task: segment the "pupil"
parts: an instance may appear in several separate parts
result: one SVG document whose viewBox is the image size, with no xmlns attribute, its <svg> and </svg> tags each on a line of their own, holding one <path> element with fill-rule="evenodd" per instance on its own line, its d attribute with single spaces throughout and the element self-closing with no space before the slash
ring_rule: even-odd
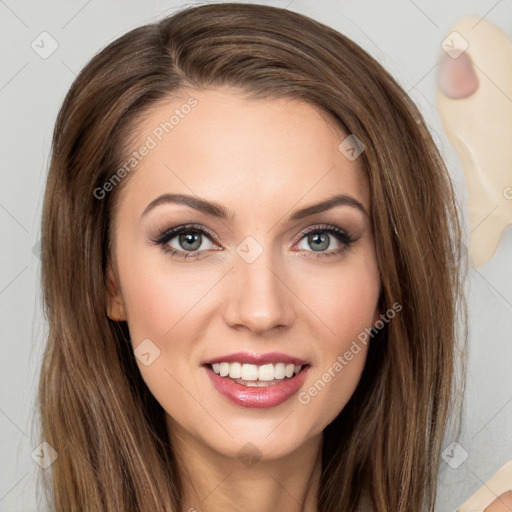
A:
<svg viewBox="0 0 512 512">
<path fill-rule="evenodd" d="M 329 239 L 326 233 L 316 233 L 308 236 L 309 240 L 309 242 L 315 251 L 327 249 L 329 245 Z M 315 247 L 316 244 L 316 249 Z"/>
<path fill-rule="evenodd" d="M 199 233 L 195 233 L 189 232 L 190 233 L 181 234 L 179 238 L 180 245 L 185 249 L 194 250 L 199 248 L 201 244 L 201 236 Z M 184 247 L 184 244 L 189 244 L 193 246 L 194 247 Z"/>
</svg>

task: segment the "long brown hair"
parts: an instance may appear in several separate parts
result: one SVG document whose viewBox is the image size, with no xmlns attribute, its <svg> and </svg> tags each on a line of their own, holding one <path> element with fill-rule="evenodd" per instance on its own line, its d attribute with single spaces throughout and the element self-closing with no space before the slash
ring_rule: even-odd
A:
<svg viewBox="0 0 512 512">
<path fill-rule="evenodd" d="M 182 488 L 177 463 L 165 429 L 164 412 L 146 387 L 135 362 L 127 326 L 106 317 L 105 272 L 111 246 L 111 225 L 119 191 L 129 177 L 100 200 L 96 193 L 126 161 L 136 127 L 149 108 L 183 90 L 229 86 L 245 92 L 252 97 L 293 97 L 308 102 L 330 115 L 346 134 L 355 134 L 366 148 L 359 158 L 370 187 L 372 223 L 382 283 L 381 307 L 384 312 L 397 302 L 403 309 L 378 333 L 378 341 L 370 343 L 366 366 L 354 395 L 338 417 L 325 428 L 318 507 L 323 512 L 354 512 L 365 489 L 375 511 L 386 512 L 433 511 L 442 442 L 453 398 L 460 304 L 464 304 L 461 283 L 461 232 L 458 209 L 448 172 L 418 110 L 396 81 L 365 51 L 337 31 L 297 13 L 263 5 L 228 3 L 189 7 L 159 21 L 134 29 L 108 45 L 85 66 L 68 92 L 56 121 L 42 219 L 42 275 L 43 297 L 49 332 L 40 381 L 39 397 L 43 439 L 59 453 L 47 474 L 48 498 L 56 512 L 133 511 L 181 511 Z"/>
</svg>

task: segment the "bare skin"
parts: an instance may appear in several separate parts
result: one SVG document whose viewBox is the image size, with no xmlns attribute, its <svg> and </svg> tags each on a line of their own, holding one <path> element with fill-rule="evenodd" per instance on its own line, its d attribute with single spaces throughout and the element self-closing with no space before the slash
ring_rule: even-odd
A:
<svg viewBox="0 0 512 512">
<path fill-rule="evenodd" d="M 227 510 L 250 512 L 316 512 L 323 429 L 339 414 L 354 392 L 363 370 L 368 346 L 360 344 L 360 350 L 335 373 L 332 366 L 348 351 L 356 337 L 378 320 L 379 275 L 370 220 L 369 187 L 356 160 L 349 160 L 337 147 L 346 137 L 327 117 L 306 103 L 288 99 L 249 100 L 232 89 L 184 92 L 150 111 L 139 128 L 136 147 L 140 147 L 155 128 L 192 95 L 198 102 L 139 164 L 121 193 L 114 225 L 114 252 L 109 272 L 108 315 L 127 320 L 134 349 L 147 338 L 160 354 L 148 367 L 137 360 L 144 380 L 167 414 L 166 425 L 184 475 L 185 512 L 218 512 Z M 276 351 L 305 359 L 311 365 L 301 391 L 308 400 L 299 401 L 296 394 L 278 406 L 256 409 L 233 405 L 213 387 L 202 361 L 241 351 L 262 354 Z M 235 215 L 221 219 L 181 204 L 163 202 L 143 213 L 154 199 L 165 194 L 187 194 L 220 204 Z M 189 223 L 211 232 L 199 234 L 200 242 L 194 250 L 177 235 L 160 244 L 153 242 L 167 229 Z M 346 203 L 294 220 L 287 219 L 293 212 L 341 194 L 352 197 L 362 208 Z M 236 249 L 251 236 L 251 251 L 262 250 L 250 264 Z M 338 238 L 328 228 L 339 228 L 350 236 Z M 307 391 L 320 379 L 325 385 L 316 393 Z M 188 256 L 181 260 L 164 250 L 170 248 Z M 303 233 L 317 227 L 321 240 Z"/>
</svg>

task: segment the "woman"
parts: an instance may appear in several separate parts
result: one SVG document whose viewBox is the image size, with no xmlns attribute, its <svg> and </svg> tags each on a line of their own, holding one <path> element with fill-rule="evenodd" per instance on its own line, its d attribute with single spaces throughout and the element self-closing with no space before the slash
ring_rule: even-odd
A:
<svg viewBox="0 0 512 512">
<path fill-rule="evenodd" d="M 161 21 L 131 31 L 106 47 L 85 67 L 72 86 L 57 118 L 43 212 L 43 285 L 49 333 L 40 386 L 42 436 L 59 453 L 47 482 L 53 510 L 207 511 L 234 510 L 340 511 L 371 510 L 394 512 L 433 510 L 440 450 L 453 393 L 457 307 L 460 299 L 460 232 L 458 214 L 448 173 L 416 107 L 382 67 L 353 42 L 326 26 L 284 9 L 248 4 L 215 4 L 185 9 Z"/>
</svg>

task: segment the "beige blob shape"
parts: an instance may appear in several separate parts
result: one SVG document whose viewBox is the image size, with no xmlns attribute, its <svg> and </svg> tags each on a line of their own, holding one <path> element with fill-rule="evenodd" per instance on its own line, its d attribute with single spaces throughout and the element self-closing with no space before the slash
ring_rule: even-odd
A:
<svg viewBox="0 0 512 512">
<path fill-rule="evenodd" d="M 496 473 L 467 501 L 456 511 L 458 512 L 502 512 L 512 510 L 508 507 L 512 502 L 512 460 L 508 462 Z"/>
<path fill-rule="evenodd" d="M 512 509 L 512 491 L 508 491 L 495 499 L 483 512 L 510 512 Z"/>
<path fill-rule="evenodd" d="M 437 101 L 440 114 L 447 136 L 458 154 L 465 174 L 468 190 L 468 211 L 471 228 L 469 253 L 472 264 L 478 267 L 488 261 L 496 251 L 504 231 L 512 222 L 512 43 L 507 35 L 490 23 L 475 17 L 464 17 L 454 24 L 442 44 L 441 57 L 458 58 L 465 53 L 469 55 L 478 83 L 476 91 L 466 97 L 455 99 L 446 95 L 438 88 Z M 444 90 L 452 97 L 446 85 L 446 76 L 439 79 Z M 458 88 L 454 78 L 453 88 Z"/>
</svg>

